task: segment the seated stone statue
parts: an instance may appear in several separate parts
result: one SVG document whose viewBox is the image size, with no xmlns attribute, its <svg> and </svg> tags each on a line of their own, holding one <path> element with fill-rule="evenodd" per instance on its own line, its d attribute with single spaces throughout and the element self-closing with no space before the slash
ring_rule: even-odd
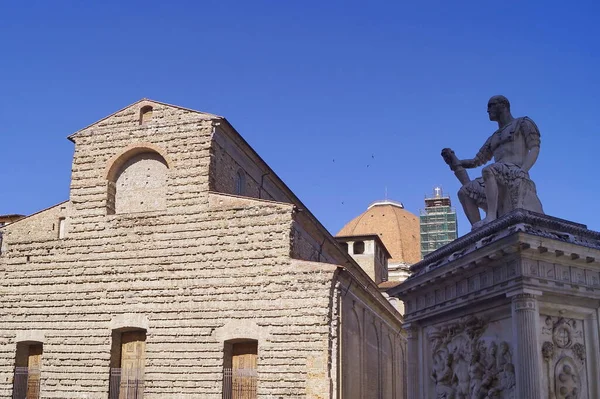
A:
<svg viewBox="0 0 600 399">
<path fill-rule="evenodd" d="M 498 122 L 498 129 L 488 139 L 473 159 L 459 160 L 450 148 L 442 149 L 442 156 L 463 185 L 458 193 L 458 197 L 474 230 L 517 208 L 543 213 L 542 205 L 537 196 L 535 184 L 530 178 L 528 172 L 538 158 L 540 147 L 540 133 L 534 122 L 528 117 L 515 118 L 511 115 L 509 100 L 503 96 L 493 96 L 488 103 L 489 120 Z M 470 180 L 465 168 L 474 168 L 485 164 L 493 158 L 495 162 L 483 168 L 482 177 Z M 487 212 L 485 219 L 481 221 L 480 208 Z"/>
</svg>

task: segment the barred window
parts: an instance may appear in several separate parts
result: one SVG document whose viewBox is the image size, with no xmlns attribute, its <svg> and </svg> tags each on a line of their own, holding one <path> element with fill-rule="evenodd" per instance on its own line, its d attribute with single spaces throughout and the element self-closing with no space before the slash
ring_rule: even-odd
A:
<svg viewBox="0 0 600 399">
<path fill-rule="evenodd" d="M 13 383 L 13 398 L 18 399 L 39 399 L 40 395 L 40 386 L 41 360 L 43 349 L 43 344 L 38 342 L 19 342 L 17 345 Z"/>
<path fill-rule="evenodd" d="M 113 330 L 110 366 L 109 399 L 135 398 L 139 399 L 143 398 L 144 386 L 145 351 L 146 333 L 144 330 L 123 331 Z"/>
<path fill-rule="evenodd" d="M 223 385 L 223 399 L 257 399 L 257 381 L 258 377 L 257 370 L 257 364 L 258 342 L 254 340 L 235 340 L 225 342 L 224 352 Z"/>
</svg>

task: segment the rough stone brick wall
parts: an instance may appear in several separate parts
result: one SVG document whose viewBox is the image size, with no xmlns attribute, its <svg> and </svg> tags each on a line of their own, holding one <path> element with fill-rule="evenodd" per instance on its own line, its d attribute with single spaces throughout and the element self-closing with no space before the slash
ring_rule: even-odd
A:
<svg viewBox="0 0 600 399">
<path fill-rule="evenodd" d="M 169 224 L 167 218 L 157 218 L 140 226 L 139 218 L 121 219 L 119 228 L 106 231 L 107 237 L 77 240 L 70 236 L 58 253 L 34 257 L 30 263 L 24 264 L 24 254 L 59 245 L 58 241 L 32 244 L 10 243 L 10 251 L 3 261 L 9 276 L 4 283 L 2 332 L 3 376 L 0 397 L 9 397 L 16 334 L 21 330 L 32 329 L 44 331 L 42 391 L 45 397 L 78 398 L 85 392 L 89 398 L 105 398 L 108 390 L 108 370 L 110 346 L 110 324 L 115 316 L 124 313 L 142 314 L 148 318 L 146 381 L 145 398 L 195 397 L 220 397 L 223 343 L 213 337 L 213 332 L 233 320 L 252 320 L 268 332 L 269 340 L 258 342 L 262 393 L 302 395 L 305 391 L 307 353 L 323 351 L 320 347 L 327 339 L 319 338 L 319 330 L 327 334 L 327 316 L 318 305 L 329 294 L 326 284 L 328 277 L 316 272 L 290 271 L 288 265 L 290 206 L 238 206 L 210 209 L 210 217 L 200 217 L 195 222 L 197 228 L 187 232 L 188 223 Z M 131 246 L 127 253 L 118 253 L 114 246 Z M 98 248 L 98 240 L 104 241 L 104 251 Z M 115 236 L 113 245 L 108 244 L 110 236 Z M 127 235 L 119 234 L 118 230 L 128 230 Z M 253 229 L 251 234 L 241 233 Z"/>
<path fill-rule="evenodd" d="M 68 217 L 70 206 L 69 202 L 64 202 L 42 211 L 36 213 L 28 217 L 26 222 L 17 221 L 10 225 L 9 232 L 4 234 L 3 247 L 3 252 L 8 250 L 8 244 L 11 235 L 17 236 L 20 241 L 33 243 L 39 241 L 51 241 L 58 238 L 59 219 Z"/>
<path fill-rule="evenodd" d="M 104 222 L 103 218 L 106 214 L 107 178 L 111 164 L 122 162 L 120 154 L 131 153 L 137 149 L 156 149 L 169 165 L 167 176 L 168 183 L 166 195 L 167 209 L 166 214 L 181 214 L 196 213 L 201 207 L 205 206 L 208 189 L 208 180 L 213 116 L 148 101 L 144 101 L 123 110 L 77 133 L 73 139 L 76 143 L 72 171 L 71 196 L 74 212 L 82 223 L 86 224 L 92 221 L 84 217 L 98 217 L 99 222 Z M 147 104 L 154 107 L 151 120 L 143 125 L 139 125 L 139 109 Z M 78 226 L 73 226 L 74 232 L 78 232 Z"/>
<path fill-rule="evenodd" d="M 349 260 L 326 232 L 293 204 L 238 197 L 209 191 L 209 175 L 217 188 L 228 187 L 221 181 L 226 175 L 214 170 L 235 158 L 224 156 L 217 161 L 216 117 L 144 100 L 76 133 L 70 201 L 2 228 L 5 250 L 0 257 L 0 270 L 3 274 L 0 295 L 0 398 L 10 398 L 16 342 L 31 340 L 43 342 L 41 389 L 43 398 L 74 398 L 103 399 L 107 398 L 112 329 L 127 327 L 146 329 L 145 399 L 202 398 L 221 398 L 224 342 L 238 337 L 258 340 L 259 398 L 286 397 L 335 398 L 338 353 L 337 344 L 340 290 L 336 286 L 340 268 L 327 262 L 343 264 Z M 169 166 L 165 191 L 166 209 L 108 215 L 109 179 L 129 157 L 149 149 L 157 151 Z M 360 283 L 350 290 L 390 320 L 400 321 L 373 285 L 367 291 L 368 277 L 356 266 Z M 151 121 L 139 125 L 139 109 L 150 104 L 153 108 Z M 268 192 L 280 202 L 285 193 L 271 180 Z M 58 219 L 66 216 L 67 230 L 64 239 L 58 239 Z M 318 245 L 320 262 L 308 262 L 305 253 L 313 253 Z M 294 232 L 300 232 L 307 246 L 295 248 Z"/>
</svg>

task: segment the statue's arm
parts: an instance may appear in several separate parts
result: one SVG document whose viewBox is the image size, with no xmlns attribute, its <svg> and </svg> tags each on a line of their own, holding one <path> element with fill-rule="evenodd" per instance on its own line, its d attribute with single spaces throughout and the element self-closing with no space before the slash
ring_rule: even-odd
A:
<svg viewBox="0 0 600 399">
<path fill-rule="evenodd" d="M 523 162 L 522 169 L 528 172 L 535 163 L 539 155 L 541 142 L 539 129 L 535 123 L 529 117 L 524 117 L 523 124 L 523 131 L 525 139 L 526 147 L 528 152 Z"/>
<path fill-rule="evenodd" d="M 461 166 L 464 168 L 475 168 L 485 164 L 492 159 L 493 155 L 491 149 L 491 136 L 481 148 L 474 158 L 461 160 L 459 161 Z"/>
<path fill-rule="evenodd" d="M 474 158 L 470 159 L 459 160 L 451 149 L 447 148 L 442 150 L 442 156 L 451 169 L 455 171 L 460 168 L 467 168 L 465 169 L 474 168 L 483 165 L 492 159 L 493 155 L 491 149 L 491 136 L 479 151 Z"/>
<path fill-rule="evenodd" d="M 482 162 L 479 158 L 476 157 L 476 158 L 460 160 L 460 165 L 465 168 L 475 168 L 484 164 L 486 162 Z"/>
<path fill-rule="evenodd" d="M 470 179 L 464 167 L 463 167 L 453 151 L 449 148 L 444 148 L 441 153 L 444 160 L 450 167 L 450 168 L 461 183 L 464 185 L 470 182 Z"/>
<path fill-rule="evenodd" d="M 537 146 L 531 148 L 526 156 L 526 157 L 523 163 L 522 169 L 528 172 L 532 166 L 533 166 L 537 159 L 539 155 L 540 148 L 541 147 Z"/>
</svg>

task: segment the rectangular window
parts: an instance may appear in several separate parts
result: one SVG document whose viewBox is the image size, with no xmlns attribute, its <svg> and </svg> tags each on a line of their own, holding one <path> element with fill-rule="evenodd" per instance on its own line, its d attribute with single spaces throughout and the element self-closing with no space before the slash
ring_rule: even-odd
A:
<svg viewBox="0 0 600 399">
<path fill-rule="evenodd" d="M 27 343 L 23 342 L 17 344 L 15 364 L 15 369 L 13 383 L 13 399 L 39 399 L 40 395 L 40 374 L 41 358 L 44 346 L 40 343 Z"/>
<path fill-rule="evenodd" d="M 65 236 L 65 219 L 66 218 L 62 217 L 60 219 L 59 217 L 58 228 L 58 237 L 59 239 L 63 239 Z"/>
<path fill-rule="evenodd" d="M 109 399 L 143 399 L 144 381 L 145 351 L 146 332 L 142 330 L 136 330 L 127 332 L 113 331 L 113 342 L 111 350 L 109 395 Z"/>
<path fill-rule="evenodd" d="M 234 343 L 226 343 L 224 353 L 223 388 L 223 399 L 257 399 L 257 341 L 245 341 Z"/>
</svg>

